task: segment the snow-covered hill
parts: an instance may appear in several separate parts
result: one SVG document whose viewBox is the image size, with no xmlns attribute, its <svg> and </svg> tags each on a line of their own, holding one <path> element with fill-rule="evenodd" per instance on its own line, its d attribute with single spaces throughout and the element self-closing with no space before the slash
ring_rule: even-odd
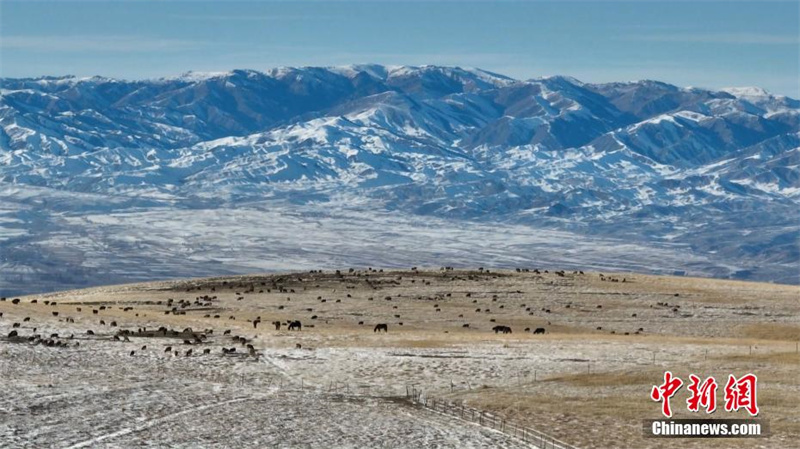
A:
<svg viewBox="0 0 800 449">
<path fill-rule="evenodd" d="M 305 217 L 347 211 L 386 213 L 414 220 L 445 220 L 454 227 L 494 224 L 535 231 L 569 231 L 575 239 L 617 239 L 646 247 L 677 244 L 686 258 L 683 272 L 798 283 L 800 222 L 797 212 L 800 201 L 800 102 L 755 88 L 731 88 L 718 91 L 678 87 L 654 81 L 590 84 L 562 76 L 521 81 L 477 69 L 363 65 L 331 68 L 281 68 L 263 72 L 246 70 L 137 81 L 70 77 L 2 80 L 0 107 L 0 188 L 6 193 L 0 207 L 0 251 L 6 272 L 46 275 L 52 268 L 31 263 L 30 248 L 53 252 L 52 234 L 82 232 L 92 241 L 92 226 L 64 229 L 68 216 L 80 216 L 89 210 L 115 214 L 151 210 L 282 210 L 291 214 L 303 209 Z M 517 254 L 523 262 L 565 260 L 578 267 L 581 256 Z M 68 277 L 86 268 L 86 260 L 57 260 Z M 607 267 L 639 267 L 609 259 Z M 346 259 L 377 265 L 388 260 Z M 145 271 L 140 278 L 165 276 Z M 436 265 L 436 258 L 425 256 L 422 260 Z M 72 242 L 65 250 L 81 252 Z M 231 267 L 214 261 L 222 272 Z M 382 218 L 389 229 L 395 219 Z M 121 260 L 132 255 L 116 252 Z"/>
</svg>

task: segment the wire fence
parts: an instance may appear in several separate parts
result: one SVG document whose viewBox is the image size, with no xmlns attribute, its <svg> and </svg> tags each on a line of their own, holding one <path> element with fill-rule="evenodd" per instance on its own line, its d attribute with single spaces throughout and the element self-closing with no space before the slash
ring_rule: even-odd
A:
<svg viewBox="0 0 800 449">
<path fill-rule="evenodd" d="M 474 408 L 466 406 L 462 403 L 453 402 L 428 395 L 415 387 L 406 387 L 406 398 L 409 402 L 433 411 L 445 414 L 490 428 L 529 443 L 541 449 L 577 449 L 576 447 L 550 436 L 529 427 L 523 426 L 499 416 Z"/>
</svg>

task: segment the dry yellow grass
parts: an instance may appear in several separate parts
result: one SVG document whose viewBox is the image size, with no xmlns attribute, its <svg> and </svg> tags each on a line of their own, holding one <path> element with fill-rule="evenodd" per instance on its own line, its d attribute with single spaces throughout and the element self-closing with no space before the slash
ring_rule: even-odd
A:
<svg viewBox="0 0 800 449">
<path fill-rule="evenodd" d="M 300 342 L 320 348 L 399 348 L 436 349 L 460 347 L 481 347 L 545 354 L 551 347 L 572 355 L 575 360 L 591 359 L 591 374 L 584 373 L 587 363 L 576 362 L 530 367 L 541 371 L 541 377 L 451 393 L 446 390 L 437 392 L 545 431 L 580 447 L 797 447 L 800 440 L 800 390 L 798 386 L 800 355 L 793 352 L 800 335 L 800 288 L 795 286 L 617 273 L 613 277 L 627 282 L 602 281 L 597 273 L 560 276 L 534 273 L 420 270 L 387 272 L 309 273 L 231 277 L 106 287 L 25 297 L 19 306 L 0 301 L 0 310 L 13 320 L 26 316 L 48 317 L 54 310 L 95 327 L 99 318 L 116 320 L 128 327 L 162 325 L 174 327 L 233 329 L 235 333 L 262 337 L 269 347 L 286 348 Z M 729 373 L 756 372 L 759 376 L 763 416 L 771 421 L 773 437 L 768 440 L 659 440 L 642 438 L 641 419 L 659 417 L 659 405 L 649 399 L 650 387 L 661 380 L 665 368 L 687 379 L 689 373 L 725 379 Z M 205 295 L 217 296 L 210 307 L 186 307 L 186 315 L 165 314 L 167 298 L 192 301 Z M 275 334 L 271 320 L 301 319 L 307 327 L 298 334 Z M 490 329 L 497 324 L 510 325 L 515 333 L 495 335 Z M 389 334 L 374 334 L 372 328 L 377 323 L 389 323 Z M 524 328 L 546 327 L 547 335 L 533 335 Z M 109 307 L 96 317 L 90 312 L 101 305 Z M 249 321 L 258 316 L 263 320 L 256 330 Z M 59 302 L 55 307 L 42 304 L 46 300 Z M 656 354 L 656 364 L 650 364 L 650 354 Z M 690 417 L 687 411 L 677 417 Z"/>
<path fill-rule="evenodd" d="M 741 326 L 743 336 L 757 339 L 768 340 L 800 341 L 800 324 L 787 324 L 765 323 L 758 323 Z"/>
</svg>

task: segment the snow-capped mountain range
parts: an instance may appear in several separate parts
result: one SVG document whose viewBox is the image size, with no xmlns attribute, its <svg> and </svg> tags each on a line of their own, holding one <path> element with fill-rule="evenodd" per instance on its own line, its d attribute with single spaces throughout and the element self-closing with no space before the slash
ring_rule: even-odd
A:
<svg viewBox="0 0 800 449">
<path fill-rule="evenodd" d="M 48 223 L 22 236 L 9 230 L 33 216 L 53 216 L 61 205 L 31 206 L 33 188 L 40 197 L 73 193 L 73 214 L 102 200 L 113 212 L 148 207 L 203 210 L 272 204 L 325 211 L 359 209 L 447 220 L 458 225 L 496 223 L 537 230 L 569 231 L 579 235 L 652 245 L 680 245 L 686 253 L 716 261 L 700 269 L 687 262 L 686 273 L 798 283 L 800 178 L 800 101 L 754 88 L 732 88 L 719 91 L 679 87 L 655 81 L 591 84 L 560 76 L 520 80 L 481 70 L 451 67 L 364 66 L 281 68 L 264 72 L 245 70 L 136 81 L 101 78 L 50 77 L 0 80 L 0 185 L 7 193 L 6 237 L 0 245 L 7 268 L 24 263 L 10 249 L 35 244 Z M 573 265 L 580 265 L 580 257 L 572 256 Z"/>
</svg>

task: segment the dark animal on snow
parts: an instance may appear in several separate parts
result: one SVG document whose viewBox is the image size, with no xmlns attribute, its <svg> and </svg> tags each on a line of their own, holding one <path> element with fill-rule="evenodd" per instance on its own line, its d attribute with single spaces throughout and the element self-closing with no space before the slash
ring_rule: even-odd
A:
<svg viewBox="0 0 800 449">
<path fill-rule="evenodd" d="M 381 330 L 385 332 L 388 332 L 388 325 L 383 323 L 379 324 L 377 324 L 374 329 L 374 332 L 380 332 Z"/>
<path fill-rule="evenodd" d="M 294 320 L 296 321 L 291 321 L 288 326 L 288 330 L 290 331 L 295 330 L 301 331 L 302 329 L 302 325 L 300 321 Z"/>
<path fill-rule="evenodd" d="M 536 328 L 533 332 L 533 334 L 545 334 L 545 328 Z"/>
</svg>

